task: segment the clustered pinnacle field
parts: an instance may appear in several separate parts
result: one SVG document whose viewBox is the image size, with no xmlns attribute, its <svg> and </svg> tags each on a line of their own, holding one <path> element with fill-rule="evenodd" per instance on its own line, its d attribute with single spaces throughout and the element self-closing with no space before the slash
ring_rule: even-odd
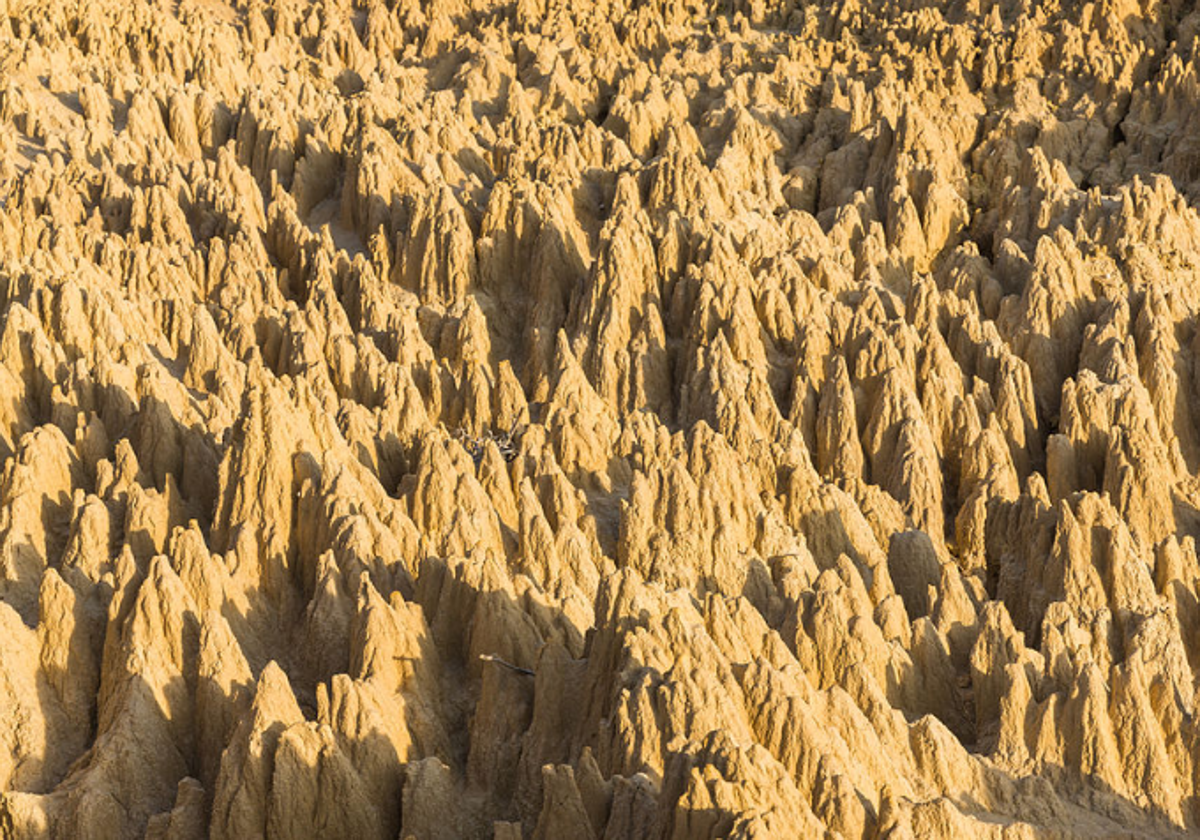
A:
<svg viewBox="0 0 1200 840">
<path fill-rule="evenodd" d="M 750 840 L 1181 838 L 1200 832 L 1200 480 L 1200 11 L 1183 0 L 780 0 L 0 0 L 0 837 L 4 840 Z"/>
</svg>

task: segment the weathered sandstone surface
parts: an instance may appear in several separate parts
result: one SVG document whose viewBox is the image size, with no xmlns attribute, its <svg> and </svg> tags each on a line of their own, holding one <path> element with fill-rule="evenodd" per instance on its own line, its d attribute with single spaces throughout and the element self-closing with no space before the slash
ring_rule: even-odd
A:
<svg viewBox="0 0 1200 840">
<path fill-rule="evenodd" d="M 806 838 L 1153 838 L 1200 832 L 1200 425 L 1200 12 L 1177 0 L 907 2 L 762 0 L 0 0 L 0 837 L 115 840 Z"/>
</svg>

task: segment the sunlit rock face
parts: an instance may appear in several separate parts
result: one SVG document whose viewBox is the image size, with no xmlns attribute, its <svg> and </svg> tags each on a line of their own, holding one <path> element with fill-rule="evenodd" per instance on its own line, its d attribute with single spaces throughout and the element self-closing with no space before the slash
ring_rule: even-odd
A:
<svg viewBox="0 0 1200 840">
<path fill-rule="evenodd" d="M 0 836 L 7 840 L 479 839 L 922 838 L 1161 838 L 1200 832 L 1200 726 L 1194 709 L 1200 656 L 1200 216 L 1200 14 L 1182 2 L 727 2 L 587 0 L 0 0 Z"/>
</svg>

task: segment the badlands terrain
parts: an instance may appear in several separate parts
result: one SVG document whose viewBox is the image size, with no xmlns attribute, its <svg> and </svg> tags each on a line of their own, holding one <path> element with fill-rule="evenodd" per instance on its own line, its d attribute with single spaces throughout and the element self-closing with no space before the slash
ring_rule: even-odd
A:
<svg viewBox="0 0 1200 840">
<path fill-rule="evenodd" d="M 1180 1 L 757 0 L 0 0 L 0 837 L 115 840 L 810 838 L 1161 838 L 1200 832 L 1200 480 L 1200 12 Z"/>
</svg>

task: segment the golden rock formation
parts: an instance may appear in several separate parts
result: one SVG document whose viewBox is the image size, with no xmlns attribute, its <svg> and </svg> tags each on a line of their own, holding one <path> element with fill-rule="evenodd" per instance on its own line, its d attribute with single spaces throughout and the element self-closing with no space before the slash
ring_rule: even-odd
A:
<svg viewBox="0 0 1200 840">
<path fill-rule="evenodd" d="M 0 0 L 0 838 L 122 840 L 808 838 L 1158 838 L 1200 833 L 1200 214 L 1200 12 L 1177 0 L 883 2 L 536 0 Z"/>
</svg>

